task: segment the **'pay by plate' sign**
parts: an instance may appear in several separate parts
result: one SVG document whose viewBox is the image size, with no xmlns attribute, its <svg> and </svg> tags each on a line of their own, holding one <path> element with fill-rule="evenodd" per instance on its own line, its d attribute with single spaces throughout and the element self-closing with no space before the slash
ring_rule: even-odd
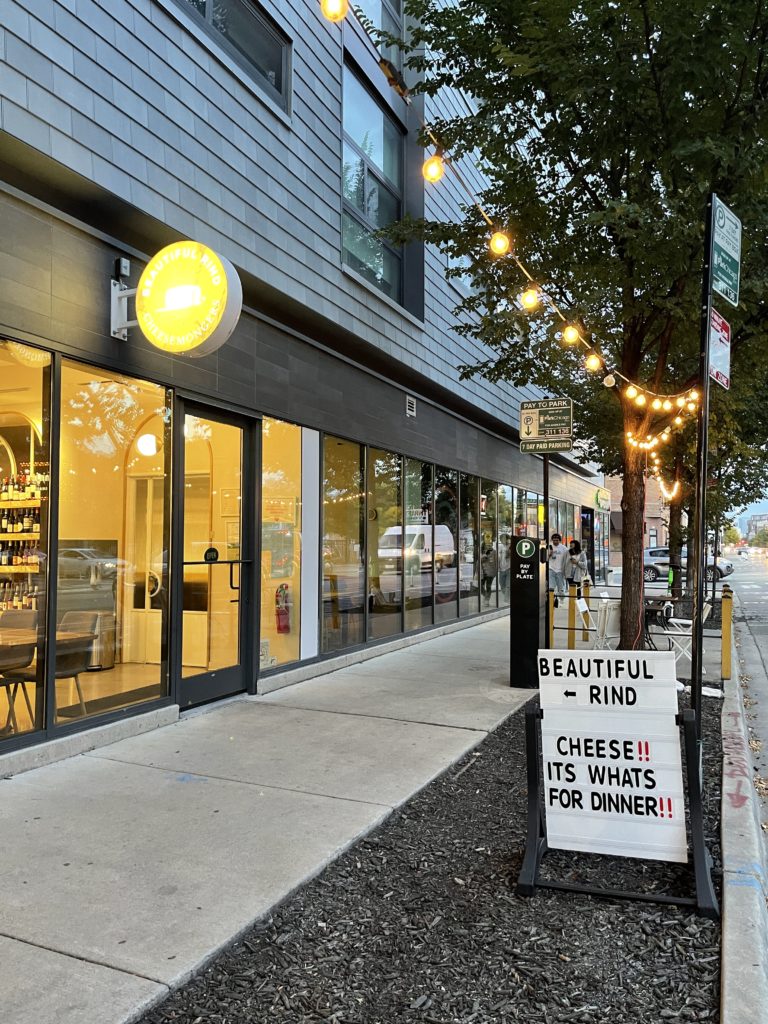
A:
<svg viewBox="0 0 768 1024">
<path fill-rule="evenodd" d="M 540 650 L 537 658 L 542 714 L 542 743 L 547 843 L 552 848 L 686 863 L 687 841 L 679 732 L 676 720 L 678 709 L 674 652 L 593 651 L 589 652 Z"/>
</svg>

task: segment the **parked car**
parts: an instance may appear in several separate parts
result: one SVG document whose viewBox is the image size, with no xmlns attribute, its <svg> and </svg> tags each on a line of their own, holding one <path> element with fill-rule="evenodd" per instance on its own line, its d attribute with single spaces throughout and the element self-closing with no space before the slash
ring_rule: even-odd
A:
<svg viewBox="0 0 768 1024">
<path fill-rule="evenodd" d="M 643 577 L 646 582 L 654 582 L 668 574 L 670 564 L 669 547 L 655 547 L 644 550 L 644 558 Z M 727 559 L 718 557 L 716 569 L 718 579 L 722 579 L 734 571 L 733 563 Z M 706 581 L 712 582 L 715 569 L 713 556 L 708 553 L 707 558 Z M 682 572 L 686 573 L 687 561 L 687 549 L 683 548 L 681 554 Z"/>
</svg>

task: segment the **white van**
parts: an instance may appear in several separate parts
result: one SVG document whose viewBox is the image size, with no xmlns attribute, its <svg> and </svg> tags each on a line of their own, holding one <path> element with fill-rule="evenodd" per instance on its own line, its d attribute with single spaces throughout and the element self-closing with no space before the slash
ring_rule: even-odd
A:
<svg viewBox="0 0 768 1024">
<path fill-rule="evenodd" d="M 434 552 L 433 548 L 433 530 L 431 525 L 406 525 L 405 532 L 405 572 L 431 571 L 433 562 L 438 572 L 444 567 L 453 567 L 456 552 L 453 535 L 448 525 L 435 525 L 434 530 Z M 378 555 L 381 573 L 398 569 L 402 542 L 402 527 L 388 527 L 379 539 Z"/>
</svg>

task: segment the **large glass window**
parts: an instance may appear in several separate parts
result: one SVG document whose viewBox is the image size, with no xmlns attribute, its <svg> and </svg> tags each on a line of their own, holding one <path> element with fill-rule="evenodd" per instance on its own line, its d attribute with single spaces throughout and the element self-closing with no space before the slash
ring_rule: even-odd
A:
<svg viewBox="0 0 768 1024">
<path fill-rule="evenodd" d="M 365 642 L 365 560 L 364 499 L 364 450 L 361 445 L 327 435 L 323 441 L 323 528 L 322 651 L 327 653 Z"/>
<path fill-rule="evenodd" d="M 431 464 L 412 459 L 405 459 L 405 529 L 404 550 L 405 630 L 412 630 L 431 625 L 433 600 L 432 590 L 435 560 L 435 547 L 433 533 L 433 468 Z"/>
<path fill-rule="evenodd" d="M 343 220 L 342 227 L 343 257 L 345 263 L 394 300 L 402 301 L 402 269 L 401 250 L 376 236 L 378 230 L 391 224 L 400 218 L 402 205 L 403 135 L 398 127 L 350 69 L 344 68 Z"/>
<path fill-rule="evenodd" d="M 479 495 L 479 479 L 463 472 L 460 476 L 460 526 L 459 549 L 460 571 L 460 615 L 475 614 L 479 609 L 480 569 L 480 548 L 478 531 Z"/>
<path fill-rule="evenodd" d="M 527 492 L 519 488 L 514 488 L 514 529 L 515 535 L 519 537 L 527 535 Z"/>
<path fill-rule="evenodd" d="M 217 41 L 237 62 L 255 75 L 255 79 L 280 106 L 287 108 L 289 41 L 269 17 L 251 0 L 180 0 L 192 13 L 194 18 L 216 37 Z"/>
<path fill-rule="evenodd" d="M 402 632 L 403 570 L 402 477 L 402 459 L 400 455 L 371 447 L 368 451 L 367 517 L 368 567 L 368 639 L 378 639 Z"/>
<path fill-rule="evenodd" d="M 510 596 L 510 583 L 511 549 L 514 535 L 514 499 L 513 488 L 508 485 L 500 485 L 498 489 L 498 557 L 499 569 L 498 578 L 499 600 L 500 606 L 505 606 L 509 604 Z"/>
<path fill-rule="evenodd" d="M 359 5 L 365 15 L 373 24 L 376 28 L 384 31 L 398 38 L 402 37 L 402 17 L 400 0 L 360 0 Z M 401 50 L 395 46 L 388 46 L 381 44 L 380 51 L 384 57 L 399 67 L 401 63 Z"/>
<path fill-rule="evenodd" d="M 44 689 L 43 664 L 38 655 L 46 602 L 49 471 L 48 439 L 49 431 L 50 354 L 16 342 L 0 340 L 0 544 L 0 737 L 12 736 L 42 728 L 44 723 Z"/>
<path fill-rule="evenodd" d="M 156 385 L 66 361 L 62 365 L 58 564 L 57 569 L 57 628 L 55 648 L 56 721 L 69 722 L 165 694 L 167 669 L 164 641 L 167 632 L 170 483 L 170 392 Z"/>
<path fill-rule="evenodd" d="M 458 475 L 456 471 L 442 467 L 435 467 L 434 553 L 435 573 L 435 623 L 457 618 L 458 613 L 458 572 L 459 568 L 458 553 Z"/>
<path fill-rule="evenodd" d="M 261 607 L 260 667 L 268 668 L 298 660 L 300 656 L 301 567 L 302 549 L 302 430 L 299 426 L 265 417 L 262 426 L 262 494 Z"/>
<path fill-rule="evenodd" d="M 498 534 L 497 514 L 498 510 L 498 484 L 484 479 L 481 484 L 480 508 L 481 580 L 481 609 L 496 607 L 498 603 L 499 569 Z"/>
</svg>

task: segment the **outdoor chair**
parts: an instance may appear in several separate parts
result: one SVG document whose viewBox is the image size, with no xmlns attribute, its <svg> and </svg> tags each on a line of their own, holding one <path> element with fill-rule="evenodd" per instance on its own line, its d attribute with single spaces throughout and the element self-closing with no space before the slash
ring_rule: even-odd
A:
<svg viewBox="0 0 768 1024">
<path fill-rule="evenodd" d="M 675 652 L 676 659 L 681 658 L 686 658 L 690 660 L 692 653 L 692 643 L 693 639 L 692 630 L 694 620 L 674 617 L 673 613 L 674 609 L 671 605 L 664 607 L 670 611 L 664 615 L 666 635 L 670 641 Z M 702 622 L 706 622 L 712 610 L 712 604 L 706 601 L 702 610 Z M 702 667 L 702 672 L 707 671 Z"/>
<path fill-rule="evenodd" d="M 600 604 L 598 608 L 594 649 L 599 650 L 612 650 L 620 638 L 620 616 L 621 606 L 619 601 L 611 601 L 607 595 L 601 595 Z"/>
</svg>

